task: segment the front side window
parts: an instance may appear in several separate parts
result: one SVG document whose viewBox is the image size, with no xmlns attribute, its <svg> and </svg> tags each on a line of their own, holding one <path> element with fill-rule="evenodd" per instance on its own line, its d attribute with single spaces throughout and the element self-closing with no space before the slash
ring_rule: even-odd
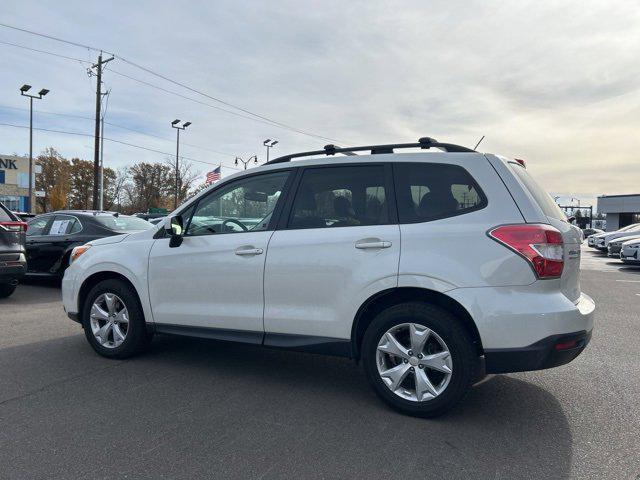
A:
<svg viewBox="0 0 640 480">
<path fill-rule="evenodd" d="M 310 168 L 305 171 L 297 191 L 287 228 L 296 229 L 358 226 L 387 224 L 389 220 L 385 184 L 385 165 L 365 165 L 360 166 Z"/>
<path fill-rule="evenodd" d="M 51 218 L 51 216 L 41 216 L 34 218 L 28 222 L 27 236 L 35 236 L 44 234 L 44 230 L 46 226 Z"/>
<path fill-rule="evenodd" d="M 400 223 L 418 223 L 458 215 L 482 208 L 486 205 L 486 199 L 477 184 L 467 171 L 461 167 L 455 165 L 428 163 L 398 163 L 393 165 L 397 198 L 399 219 Z"/>
<path fill-rule="evenodd" d="M 213 192 L 199 201 L 188 224 L 186 235 L 191 236 L 207 235 L 225 233 L 237 233 L 247 231 L 262 231 L 268 228 L 273 212 L 280 197 L 289 173 L 288 171 L 281 171 L 236 181 Z"/>
</svg>

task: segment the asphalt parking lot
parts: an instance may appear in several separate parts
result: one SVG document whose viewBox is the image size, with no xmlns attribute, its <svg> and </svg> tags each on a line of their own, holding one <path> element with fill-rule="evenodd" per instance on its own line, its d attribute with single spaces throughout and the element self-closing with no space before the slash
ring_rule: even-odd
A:
<svg viewBox="0 0 640 480">
<path fill-rule="evenodd" d="M 128 361 L 110 361 L 97 356 L 86 342 L 79 326 L 67 319 L 62 310 L 58 285 L 40 281 L 21 285 L 13 297 L 0 303 L 0 479 L 227 478 L 255 479 L 308 478 L 489 478 L 493 479 L 536 478 L 640 478 L 640 267 L 628 267 L 583 248 L 582 289 L 597 301 L 596 327 L 590 347 L 570 365 L 540 372 L 495 376 L 476 386 L 456 411 L 434 420 L 421 420 L 399 415 L 380 402 L 368 387 L 362 369 L 349 360 L 185 338 L 156 337 L 148 354 Z"/>
</svg>

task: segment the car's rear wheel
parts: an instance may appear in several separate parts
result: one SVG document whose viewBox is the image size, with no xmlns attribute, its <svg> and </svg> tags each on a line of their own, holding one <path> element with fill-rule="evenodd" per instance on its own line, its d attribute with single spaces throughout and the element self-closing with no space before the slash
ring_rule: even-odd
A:
<svg viewBox="0 0 640 480">
<path fill-rule="evenodd" d="M 17 287 L 17 285 L 5 283 L 1 284 L 0 285 L 0 298 L 6 298 L 13 294 Z"/>
<path fill-rule="evenodd" d="M 109 358 L 126 358 L 141 352 L 148 344 L 151 336 L 147 329 L 141 305 L 135 292 L 130 285 L 120 280 L 110 279 L 99 283 L 88 293 L 83 309 L 82 322 L 86 338 L 97 353 Z"/>
<path fill-rule="evenodd" d="M 363 363 L 368 378 L 376 393 L 387 403 L 397 410 L 410 415 L 428 417 L 440 415 L 456 405 L 464 396 L 478 374 L 478 358 L 469 334 L 455 316 L 437 306 L 421 303 L 405 303 L 388 308 L 379 314 L 372 322 L 365 333 L 362 348 Z"/>
</svg>

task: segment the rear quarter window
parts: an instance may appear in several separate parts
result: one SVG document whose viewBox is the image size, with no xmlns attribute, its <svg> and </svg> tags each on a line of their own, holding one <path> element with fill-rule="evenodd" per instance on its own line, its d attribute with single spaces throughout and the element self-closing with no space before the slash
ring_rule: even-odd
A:
<svg viewBox="0 0 640 480">
<path fill-rule="evenodd" d="M 549 217 L 561 220 L 566 220 L 566 216 L 558 206 L 550 194 L 545 191 L 535 180 L 523 166 L 515 162 L 509 162 L 511 169 L 524 185 L 525 187 L 533 197 L 545 215 Z"/>
<path fill-rule="evenodd" d="M 418 223 L 465 214 L 483 208 L 487 205 L 487 200 L 483 192 L 470 174 L 462 167 L 455 165 L 431 163 L 394 163 L 393 166 L 399 218 L 400 223 Z"/>
</svg>

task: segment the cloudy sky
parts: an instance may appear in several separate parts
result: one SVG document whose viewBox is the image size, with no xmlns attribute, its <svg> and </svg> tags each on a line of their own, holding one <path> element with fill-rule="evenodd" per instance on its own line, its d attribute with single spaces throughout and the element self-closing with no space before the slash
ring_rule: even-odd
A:
<svg viewBox="0 0 640 480">
<path fill-rule="evenodd" d="M 636 2 L 487 2 L 268 1 L 156 1 L 118 2 L 2 0 L 0 22 L 43 33 L 110 52 L 233 106 L 180 87 L 117 58 L 108 64 L 104 85 L 111 90 L 104 137 L 172 154 L 176 137 L 169 124 L 175 117 L 193 122 L 184 136 L 183 155 L 204 162 L 233 166 L 234 157 L 264 156 L 263 139 L 279 139 L 272 155 L 317 148 L 327 143 L 356 144 L 413 141 L 422 135 L 470 146 L 485 134 L 480 150 L 527 159 L 529 168 L 550 192 L 579 197 L 588 203 L 596 194 L 640 193 L 640 5 Z M 36 127 L 92 135 L 96 80 L 88 78 L 85 63 L 20 48 L 8 43 L 87 61 L 95 61 L 98 52 L 0 27 L 0 123 L 28 126 L 27 102 L 17 91 L 23 83 L 52 90 L 44 100 L 36 102 Z M 92 137 L 38 131 L 34 137 L 35 152 L 51 145 L 68 157 L 92 158 Z M 105 166 L 117 167 L 141 160 L 164 161 L 167 155 L 108 141 L 105 145 Z M 0 124 L 0 154 L 28 152 L 28 131 Z M 237 109 L 233 105 L 292 128 L 284 128 Z M 193 168 L 204 173 L 212 166 L 193 162 Z"/>
</svg>

